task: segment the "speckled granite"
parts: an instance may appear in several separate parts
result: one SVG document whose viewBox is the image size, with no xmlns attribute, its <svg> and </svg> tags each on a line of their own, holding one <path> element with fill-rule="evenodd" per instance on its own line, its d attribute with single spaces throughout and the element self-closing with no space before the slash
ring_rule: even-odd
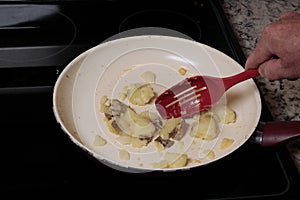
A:
<svg viewBox="0 0 300 200">
<path fill-rule="evenodd" d="M 295 11 L 300 12 L 300 0 L 291 0 L 287 1 L 279 0 L 220 0 L 222 6 L 228 19 L 231 24 L 233 29 L 246 56 L 248 56 L 254 48 L 264 27 L 268 24 L 278 19 L 283 12 L 288 11 Z M 259 87 L 270 110 L 273 116 L 274 120 L 283 120 L 287 121 L 292 120 L 300 120 L 300 79 L 293 81 L 284 80 L 271 82 L 262 77 L 258 77 L 257 80 Z M 300 138 L 289 143 L 287 146 L 297 166 L 300 174 Z"/>
</svg>

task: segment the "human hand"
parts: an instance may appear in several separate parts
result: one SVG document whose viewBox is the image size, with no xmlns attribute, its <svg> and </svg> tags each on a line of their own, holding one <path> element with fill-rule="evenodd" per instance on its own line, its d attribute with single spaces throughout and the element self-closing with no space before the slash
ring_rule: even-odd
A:
<svg viewBox="0 0 300 200">
<path fill-rule="evenodd" d="M 246 69 L 259 68 L 260 75 L 265 77 L 270 80 L 287 79 L 295 79 L 300 78 L 300 14 L 295 12 L 286 12 L 275 22 L 271 23 L 265 27 L 257 44 L 255 48 L 247 60 L 245 66 Z"/>
</svg>

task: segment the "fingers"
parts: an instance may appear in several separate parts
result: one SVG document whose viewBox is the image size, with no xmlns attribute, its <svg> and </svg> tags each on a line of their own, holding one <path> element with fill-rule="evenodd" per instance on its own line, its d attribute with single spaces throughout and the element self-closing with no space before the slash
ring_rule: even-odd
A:
<svg viewBox="0 0 300 200">
<path fill-rule="evenodd" d="M 279 63 L 278 59 L 271 59 L 264 63 L 259 67 L 259 72 L 261 76 L 265 77 L 270 80 L 274 80 L 279 78 L 279 74 L 277 73 L 274 73 L 275 69 L 277 69 L 276 71 L 278 72 L 278 69 L 282 69 L 281 68 L 281 67 Z"/>
<path fill-rule="evenodd" d="M 245 64 L 245 68 L 248 69 L 252 69 L 257 68 L 262 64 L 266 62 L 271 59 L 273 55 L 271 51 L 268 48 L 265 43 L 266 42 L 263 42 L 264 37 L 262 34 L 262 37 L 258 43 L 257 43 L 255 48 L 252 52 L 250 56 L 248 58 Z"/>
<path fill-rule="evenodd" d="M 300 62 L 299 53 L 299 45 L 297 45 L 300 38 L 300 34 L 299 30 L 300 26 L 300 14 L 295 12 L 287 12 L 283 13 L 278 21 L 271 23 L 265 27 L 260 38 L 251 54 L 248 58 L 245 64 L 245 68 L 248 69 L 259 68 L 260 75 L 261 75 L 271 80 L 282 79 L 284 78 L 289 79 L 294 79 L 299 77 L 299 60 Z"/>
<path fill-rule="evenodd" d="M 260 75 L 270 80 L 277 80 L 286 78 L 289 79 L 293 79 L 297 78 L 296 73 L 292 73 L 294 72 L 284 67 L 280 59 L 271 59 L 267 61 L 260 65 L 259 70 Z"/>
</svg>

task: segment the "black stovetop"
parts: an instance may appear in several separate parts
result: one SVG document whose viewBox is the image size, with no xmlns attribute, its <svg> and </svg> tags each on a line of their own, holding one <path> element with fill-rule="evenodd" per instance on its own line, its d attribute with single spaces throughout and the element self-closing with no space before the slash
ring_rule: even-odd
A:
<svg viewBox="0 0 300 200">
<path fill-rule="evenodd" d="M 200 199 L 216 199 L 245 198 L 254 199 L 287 198 L 298 199 L 299 175 L 285 147 L 264 148 L 249 141 L 230 155 L 211 164 L 184 171 L 168 172 L 154 172 L 143 174 L 131 174 L 118 171 L 103 165 L 87 155 L 73 143 L 69 139 L 56 121 L 52 109 L 52 93 L 54 84 L 60 73 L 70 61 L 82 52 L 123 31 L 141 27 L 161 27 L 179 31 L 195 40 L 213 47 L 225 53 L 243 65 L 245 58 L 217 0 L 155 1 L 127 1 L 123 0 L 81 1 L 52 1 L 0 1 L 0 62 L 1 142 L 1 166 L 0 193 L 15 197 L 35 197 L 43 199 L 61 197 L 75 198 L 104 197 L 102 196 L 132 198 L 136 196 L 138 191 L 143 194 L 139 198 L 169 198 L 179 194 Z M 272 120 L 270 113 L 262 99 L 263 110 L 261 117 L 262 122 Z"/>
</svg>

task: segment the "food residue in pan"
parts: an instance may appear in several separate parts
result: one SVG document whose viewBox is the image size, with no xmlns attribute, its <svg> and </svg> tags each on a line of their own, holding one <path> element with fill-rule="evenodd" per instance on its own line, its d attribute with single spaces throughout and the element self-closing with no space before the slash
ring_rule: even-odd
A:
<svg viewBox="0 0 300 200">
<path fill-rule="evenodd" d="M 187 72 L 186 68 L 185 67 L 181 67 L 178 71 L 181 76 L 182 74 L 182 76 L 186 74 Z"/>
</svg>

